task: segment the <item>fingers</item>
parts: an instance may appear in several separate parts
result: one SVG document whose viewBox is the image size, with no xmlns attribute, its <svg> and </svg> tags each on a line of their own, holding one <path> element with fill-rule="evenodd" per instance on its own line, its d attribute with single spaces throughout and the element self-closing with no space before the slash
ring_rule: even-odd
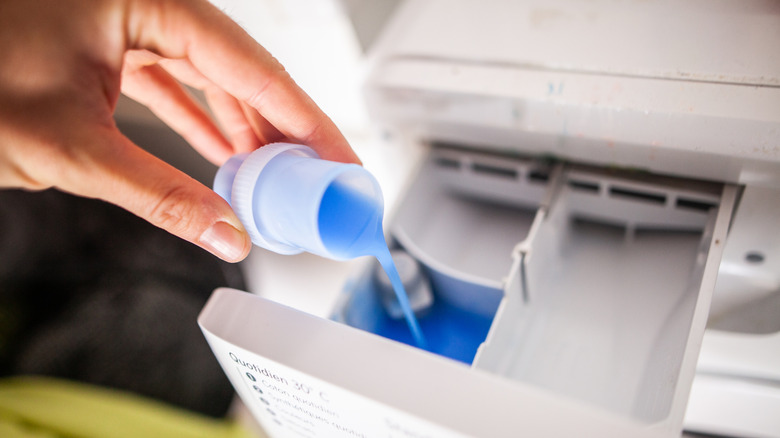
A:
<svg viewBox="0 0 780 438">
<path fill-rule="evenodd" d="M 134 50 L 127 53 L 124 71 L 126 76 L 137 70 L 155 65 L 159 65 L 176 80 L 203 91 L 212 112 L 217 119 L 232 145 L 232 153 L 250 152 L 266 144 L 282 140 L 284 136 L 254 109 L 240 102 L 235 98 L 210 81 L 197 71 L 187 59 L 165 59 L 145 51 Z M 126 86 L 124 92 L 132 97 L 133 90 Z M 145 84 L 140 84 L 141 91 L 149 91 Z M 152 106 L 157 99 L 146 104 Z M 151 108 L 155 112 L 166 112 Z"/>
<path fill-rule="evenodd" d="M 116 130 L 110 130 L 104 135 L 92 138 L 103 143 L 79 148 L 81 158 L 67 168 L 65 175 L 58 179 L 57 187 L 72 193 L 105 200 L 124 208 L 149 222 L 201 247 L 229 262 L 236 262 L 245 258 L 252 246 L 248 235 L 228 204 L 211 190 L 136 146 Z"/>
<path fill-rule="evenodd" d="M 286 138 L 311 146 L 325 159 L 348 162 L 360 162 L 336 126 L 295 83 L 276 60 L 237 25 L 210 4 L 202 0 L 169 0 L 165 1 L 141 0 L 132 3 L 128 13 L 128 39 L 133 48 L 146 48 L 166 58 L 188 59 L 203 76 L 232 96 L 250 106 Z"/>
<path fill-rule="evenodd" d="M 201 75 L 185 60 L 166 60 L 144 51 L 129 51 L 123 69 L 123 81 L 122 90 L 125 94 L 150 108 L 155 114 L 186 139 L 203 155 L 219 166 L 232 154 L 252 151 L 266 144 L 282 140 L 284 136 L 254 109 L 236 99 Z M 202 90 L 212 111 L 228 138 L 228 142 L 203 108 L 179 84 L 177 80 Z"/>
<path fill-rule="evenodd" d="M 146 65 L 140 58 L 144 55 L 136 53 L 128 55 L 123 69 L 122 92 L 150 108 L 156 115 L 184 138 L 202 155 L 215 164 L 220 165 L 234 153 L 233 148 L 214 123 L 208 113 L 194 101 L 187 91 L 159 65 L 155 64 Z"/>
<path fill-rule="evenodd" d="M 221 124 L 226 134 L 230 139 L 236 153 L 249 152 L 258 148 L 268 142 L 258 136 L 249 123 L 239 102 L 231 96 L 217 87 L 209 87 L 203 90 L 210 107 Z"/>
<path fill-rule="evenodd" d="M 234 153 L 251 152 L 262 145 L 283 140 L 285 136 L 253 108 L 241 102 L 204 76 L 186 59 L 160 59 L 159 64 L 175 78 L 179 81 L 203 91 L 207 99 L 209 106 L 233 144 Z"/>
</svg>

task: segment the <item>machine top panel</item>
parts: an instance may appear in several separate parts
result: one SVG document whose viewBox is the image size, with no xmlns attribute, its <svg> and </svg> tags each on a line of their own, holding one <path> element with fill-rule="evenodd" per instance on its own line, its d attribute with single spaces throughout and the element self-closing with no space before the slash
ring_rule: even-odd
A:
<svg viewBox="0 0 780 438">
<path fill-rule="evenodd" d="M 780 87 L 780 52 L 776 47 L 780 39 L 780 2 L 769 0 L 635 0 L 629 1 L 607 0 L 539 0 L 533 1 L 495 0 L 486 2 L 479 0 L 429 0 L 408 2 L 379 46 L 385 55 L 423 58 L 573 72 Z"/>
</svg>

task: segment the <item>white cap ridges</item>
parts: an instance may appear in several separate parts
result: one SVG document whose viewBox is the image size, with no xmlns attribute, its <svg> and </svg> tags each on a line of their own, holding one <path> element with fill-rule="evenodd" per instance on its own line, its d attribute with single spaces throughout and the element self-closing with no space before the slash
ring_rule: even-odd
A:
<svg viewBox="0 0 780 438">
<path fill-rule="evenodd" d="M 257 185 L 257 181 L 264 167 L 276 156 L 288 150 L 293 150 L 297 153 L 311 154 L 309 149 L 303 146 L 286 143 L 273 143 L 262 147 L 252 152 L 241 165 L 236 174 L 231 194 L 231 204 L 237 216 L 247 230 L 254 244 L 280 254 L 296 254 L 302 252 L 302 249 L 279 242 L 268 236 L 263 235 L 256 221 L 254 214 L 254 192 Z"/>
</svg>

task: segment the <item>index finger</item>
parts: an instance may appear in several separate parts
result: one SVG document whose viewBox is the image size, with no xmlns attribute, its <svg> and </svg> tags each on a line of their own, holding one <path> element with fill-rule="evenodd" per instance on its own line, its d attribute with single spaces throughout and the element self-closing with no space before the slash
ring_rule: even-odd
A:
<svg viewBox="0 0 780 438">
<path fill-rule="evenodd" d="M 141 0 L 129 3 L 127 15 L 127 43 L 129 48 L 151 50 L 166 58 L 186 58 L 207 78 L 230 94 L 254 108 L 269 122 L 288 138 L 316 149 L 322 158 L 337 161 L 359 163 L 359 159 L 334 123 L 292 79 L 279 62 L 231 19 L 205 0 Z"/>
</svg>

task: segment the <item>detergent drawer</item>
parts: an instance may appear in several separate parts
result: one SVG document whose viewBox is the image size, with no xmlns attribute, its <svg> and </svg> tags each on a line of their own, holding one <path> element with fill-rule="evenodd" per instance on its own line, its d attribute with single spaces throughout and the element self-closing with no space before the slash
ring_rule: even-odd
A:
<svg viewBox="0 0 780 438">
<path fill-rule="evenodd" d="M 513 381 L 413 347 L 333 321 L 313 316 L 252 294 L 230 289 L 217 289 L 200 315 L 198 322 L 217 359 L 242 400 L 269 437 L 421 437 L 440 438 L 471 437 L 515 437 L 525 432 L 540 437 L 591 436 L 657 437 L 642 425 L 605 411 L 521 382 Z"/>
<path fill-rule="evenodd" d="M 271 436 L 512 437 L 528 434 L 539 436 L 679 436 L 722 249 L 736 196 L 736 187 L 649 175 L 641 172 L 599 168 L 523 157 L 477 153 L 458 147 L 434 146 L 404 195 L 389 225 L 392 246 L 411 255 L 419 264 L 434 294 L 433 305 L 419 314 L 421 328 L 431 344 L 430 351 L 419 349 L 383 308 L 370 262 L 348 282 L 330 320 L 315 317 L 252 295 L 230 290 L 217 290 L 199 318 L 200 326 L 237 391 Z"/>
</svg>

